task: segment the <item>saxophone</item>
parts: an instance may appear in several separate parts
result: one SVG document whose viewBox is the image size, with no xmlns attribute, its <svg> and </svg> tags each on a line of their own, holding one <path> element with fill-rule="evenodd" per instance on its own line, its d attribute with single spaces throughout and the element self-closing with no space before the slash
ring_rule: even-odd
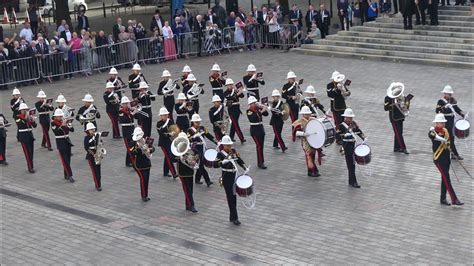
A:
<svg viewBox="0 0 474 266">
<path fill-rule="evenodd" d="M 106 149 L 104 148 L 103 147 L 103 143 L 101 137 L 100 139 L 101 132 L 96 132 L 94 138 L 96 143 L 95 148 L 94 158 L 95 162 L 96 165 L 100 165 L 103 158 L 107 153 Z"/>
</svg>

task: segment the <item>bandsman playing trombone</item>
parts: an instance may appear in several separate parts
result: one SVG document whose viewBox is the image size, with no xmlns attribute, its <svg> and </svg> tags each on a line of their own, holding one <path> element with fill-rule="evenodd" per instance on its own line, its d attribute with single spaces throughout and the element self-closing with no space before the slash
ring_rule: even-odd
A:
<svg viewBox="0 0 474 266">
<path fill-rule="evenodd" d="M 119 123 L 119 116 L 120 100 L 118 93 L 115 92 L 115 87 L 112 82 L 107 82 L 106 86 L 106 90 L 103 95 L 103 98 L 106 104 L 106 111 L 111 121 L 112 126 L 113 138 L 121 138 L 120 136 Z"/>
<path fill-rule="evenodd" d="M 151 133 L 152 125 L 152 101 L 155 101 L 156 95 L 154 95 L 148 90 L 149 86 L 146 82 L 141 82 L 139 86 L 140 92 L 138 98 L 138 100 L 141 110 L 138 114 L 139 123 L 143 130 L 145 137 L 150 137 Z"/>
<path fill-rule="evenodd" d="M 192 69 L 187 65 L 185 65 L 182 70 L 181 81 L 181 87 L 184 88 L 187 84 L 188 83 L 186 79 L 187 79 L 188 75 L 192 73 Z"/>
<path fill-rule="evenodd" d="M 39 122 L 42 129 L 43 136 L 41 146 L 46 148 L 50 151 L 52 151 L 51 141 L 50 140 L 49 133 L 51 120 L 50 117 L 50 112 L 54 110 L 54 108 L 52 105 L 52 99 L 48 101 L 46 95 L 43 90 L 40 90 L 37 95 L 38 100 L 35 104 L 35 108 L 36 108 L 38 112 Z"/>
<path fill-rule="evenodd" d="M 63 168 L 64 175 L 64 179 L 68 180 L 72 183 L 75 182 L 72 171 L 71 166 L 71 148 L 73 145 L 69 137 L 69 133 L 74 131 L 72 124 L 72 118 L 66 119 L 64 117 L 64 113 L 61 109 L 57 108 L 54 112 L 53 117 L 51 124 L 51 128 L 55 136 L 58 151 L 59 155 Z"/>
<path fill-rule="evenodd" d="M 130 150 L 130 143 L 132 140 L 132 136 L 135 125 L 134 121 L 137 116 L 138 109 L 135 107 L 131 107 L 129 98 L 127 96 L 123 96 L 121 100 L 121 106 L 119 110 L 119 120 L 122 130 L 122 135 L 126 150 L 125 166 L 129 167 L 133 167 L 133 156 Z"/>
<path fill-rule="evenodd" d="M 212 97 L 212 101 L 213 105 L 209 110 L 209 117 L 211 124 L 212 122 L 214 134 L 217 141 L 220 141 L 225 133 L 226 133 L 226 129 L 228 124 L 228 118 L 225 113 L 226 113 L 225 109 L 222 104 L 220 96 L 216 94 Z"/>
<path fill-rule="evenodd" d="M 289 71 L 287 74 L 287 78 L 288 82 L 283 86 L 282 91 L 282 96 L 286 101 L 290 108 L 290 115 L 292 123 L 297 119 L 298 119 L 299 113 L 299 105 L 298 100 L 300 96 L 300 94 L 299 81 L 296 80 L 297 76 L 296 75 L 293 71 Z"/>
<path fill-rule="evenodd" d="M 37 126 L 35 121 L 35 117 L 29 115 L 29 108 L 25 103 L 21 103 L 18 108 L 19 113 L 17 115 L 15 119 L 17 126 L 17 130 L 18 130 L 17 134 L 19 142 L 21 143 L 27 164 L 28 170 L 31 173 L 35 173 L 33 162 L 34 148 L 34 141 L 35 141 L 32 130 Z"/>
<path fill-rule="evenodd" d="M 76 120 L 83 124 L 85 129 L 88 123 L 92 123 L 96 129 L 97 127 L 96 119 L 100 119 L 101 116 L 95 105 L 93 104 L 94 100 L 91 94 L 86 94 L 82 100 L 84 104 L 78 111 L 76 116 Z"/>
<path fill-rule="evenodd" d="M 227 77 L 225 85 L 226 85 L 226 90 L 224 91 L 225 103 L 231 121 L 231 125 L 229 135 L 234 142 L 234 137 L 236 132 L 242 144 L 246 141 L 240 127 L 239 123 L 239 119 L 241 114 L 240 105 L 240 98 L 244 98 L 244 89 L 242 85 L 241 88 L 236 88 L 232 79 L 228 78 Z"/>
<path fill-rule="evenodd" d="M 272 91 L 272 96 L 273 100 L 270 107 L 271 113 L 272 115 L 270 121 L 270 125 L 272 126 L 275 136 L 273 142 L 273 148 L 278 149 L 282 148 L 282 152 L 284 152 L 288 149 L 285 144 L 282 137 L 282 131 L 284 123 L 283 117 L 288 110 L 285 111 L 284 104 L 281 98 L 280 91 L 276 89 Z"/>
<path fill-rule="evenodd" d="M 408 154 L 410 153 L 407 150 L 403 135 L 403 126 L 404 120 L 406 116 L 405 107 L 408 111 L 409 101 L 405 103 L 403 92 L 405 88 L 404 84 L 399 82 L 392 82 L 387 91 L 387 95 L 384 101 L 384 110 L 389 112 L 389 119 L 391 123 L 394 134 L 394 146 L 393 151 Z"/>
<path fill-rule="evenodd" d="M 132 70 L 132 72 L 129 76 L 128 85 L 131 90 L 132 98 L 132 100 L 137 100 L 140 92 L 140 83 L 143 82 L 148 83 L 144 76 L 141 72 L 141 68 L 139 64 L 134 64 Z"/>
<path fill-rule="evenodd" d="M 131 148 L 129 149 L 135 158 L 134 163 L 134 168 L 138 175 L 140 180 L 140 184 L 141 194 L 142 201 L 146 202 L 150 200 L 148 196 L 148 192 L 149 178 L 151 166 L 151 161 L 150 159 L 152 154 L 155 150 L 153 146 L 149 146 L 143 131 L 140 127 L 135 127 L 132 138 L 133 141 L 130 144 Z"/>
<path fill-rule="evenodd" d="M 218 95 L 220 98 L 222 102 L 224 99 L 223 87 L 225 83 L 225 76 L 221 74 L 221 70 L 220 66 L 216 63 L 212 66 L 210 73 L 209 80 L 212 90 L 213 95 Z"/>
<path fill-rule="evenodd" d="M 176 117 L 176 123 L 179 128 L 182 132 L 187 132 L 187 131 L 190 126 L 190 120 L 189 122 L 190 117 L 193 113 L 194 112 L 192 104 L 192 101 L 188 101 L 184 93 L 179 93 L 177 99 L 177 101 L 175 105 Z"/>
<path fill-rule="evenodd" d="M 163 96 L 163 103 L 166 109 L 168 110 L 169 114 L 169 118 L 174 121 L 173 116 L 173 108 L 175 104 L 175 101 L 174 92 L 177 85 L 176 82 L 171 79 L 171 74 L 168 70 L 164 70 L 161 77 L 162 77 L 162 81 L 160 82 L 158 87 L 157 94 Z"/>
<path fill-rule="evenodd" d="M 164 155 L 163 172 L 163 176 L 170 176 L 169 174 L 171 171 L 171 176 L 175 179 L 177 178 L 177 174 L 173 162 L 175 161 L 175 157 L 171 152 L 171 144 L 173 138 L 177 137 L 179 130 L 175 131 L 172 130 L 172 126 L 175 126 L 173 120 L 169 116 L 170 114 L 166 107 L 162 107 L 159 112 L 160 120 L 156 123 L 156 128 L 159 134 L 158 146 L 160 146 Z"/>
<path fill-rule="evenodd" d="M 249 121 L 250 127 L 250 133 L 255 142 L 256 146 L 258 165 L 259 169 L 267 169 L 264 163 L 264 145 L 265 133 L 262 120 L 262 116 L 268 116 L 267 106 L 259 103 L 255 97 L 251 96 L 248 99 L 248 105 L 247 116 Z"/>
<path fill-rule="evenodd" d="M 96 132 L 96 128 L 94 124 L 89 121 L 86 125 L 85 132 L 86 134 L 84 138 L 84 148 L 86 151 L 86 160 L 87 160 L 92 173 L 93 180 L 97 191 L 102 191 L 101 182 L 101 162 L 104 150 L 103 151 L 101 137 L 99 132 Z"/>
<path fill-rule="evenodd" d="M 114 86 L 114 90 L 118 95 L 119 99 L 123 98 L 122 97 L 122 93 L 123 91 L 127 86 L 119 76 L 119 74 L 116 68 L 112 67 L 109 72 L 109 79 L 107 79 L 106 83 L 109 82 L 111 82 Z"/>
</svg>

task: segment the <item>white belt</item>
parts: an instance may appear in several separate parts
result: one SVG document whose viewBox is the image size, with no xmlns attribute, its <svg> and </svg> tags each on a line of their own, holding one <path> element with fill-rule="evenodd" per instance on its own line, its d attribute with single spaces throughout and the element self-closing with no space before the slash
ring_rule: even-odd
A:
<svg viewBox="0 0 474 266">
<path fill-rule="evenodd" d="M 148 105 L 140 107 L 143 109 L 147 109 L 153 107 L 151 105 Z"/>
<path fill-rule="evenodd" d="M 134 123 L 123 123 L 125 124 L 121 124 L 121 126 L 134 126 Z"/>
<path fill-rule="evenodd" d="M 262 122 L 259 122 L 255 123 L 248 123 L 252 126 L 262 125 Z"/>
<path fill-rule="evenodd" d="M 223 173 L 224 172 L 229 172 L 234 173 L 237 171 L 234 169 L 228 169 L 222 168 Z"/>
<path fill-rule="evenodd" d="M 192 144 L 198 145 L 202 145 L 205 143 L 201 142 L 194 142 Z"/>
<path fill-rule="evenodd" d="M 19 129 L 19 132 L 25 132 L 32 131 L 32 129 L 30 128 L 26 129 Z"/>
<path fill-rule="evenodd" d="M 247 90 L 258 90 L 260 88 L 257 87 L 255 88 L 247 88 Z"/>
<path fill-rule="evenodd" d="M 141 90 L 138 88 L 131 88 L 132 91 Z"/>
<path fill-rule="evenodd" d="M 93 147 L 89 147 L 90 150 L 95 150 L 97 148 Z"/>
<path fill-rule="evenodd" d="M 68 135 L 62 135 L 58 136 L 55 136 L 56 139 L 67 138 L 70 136 Z"/>
<path fill-rule="evenodd" d="M 177 116 L 188 116 L 188 114 L 177 114 Z"/>
<path fill-rule="evenodd" d="M 344 139 L 343 138 L 343 142 L 355 142 L 355 140 L 353 139 L 346 139 L 348 140 Z"/>
<path fill-rule="evenodd" d="M 49 111 L 44 111 L 46 112 L 39 112 L 38 115 L 49 114 Z"/>
<path fill-rule="evenodd" d="M 444 114 L 444 116 L 454 116 L 454 113 L 447 113 L 449 114 Z"/>
<path fill-rule="evenodd" d="M 232 105 L 240 105 L 240 103 L 239 102 L 236 102 L 232 103 Z"/>
<path fill-rule="evenodd" d="M 212 88 L 212 90 L 222 90 L 222 88 L 220 87 L 218 88 Z"/>
</svg>

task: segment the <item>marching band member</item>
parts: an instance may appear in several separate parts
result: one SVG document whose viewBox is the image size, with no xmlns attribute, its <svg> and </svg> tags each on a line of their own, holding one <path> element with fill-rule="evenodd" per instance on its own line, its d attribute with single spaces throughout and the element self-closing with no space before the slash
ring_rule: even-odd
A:
<svg viewBox="0 0 474 266">
<path fill-rule="evenodd" d="M 257 155 L 258 163 L 258 167 L 261 169 L 268 169 L 264 164 L 264 143 L 265 133 L 262 121 L 262 116 L 268 116 L 268 112 L 265 106 L 258 106 L 256 97 L 250 96 L 248 99 L 248 105 L 247 116 L 249 120 L 250 126 L 250 133 L 256 144 Z"/>
<path fill-rule="evenodd" d="M 271 109 L 272 117 L 271 115 L 270 125 L 272 126 L 275 136 L 273 142 L 273 147 L 276 149 L 282 149 L 282 152 L 284 152 L 288 149 L 285 144 L 281 136 L 282 131 L 284 123 L 283 116 L 285 112 L 283 108 L 283 103 L 281 99 L 281 95 L 279 91 L 275 89 L 272 93 L 273 100 L 271 104 Z"/>
<path fill-rule="evenodd" d="M 239 225 L 242 223 L 238 220 L 237 205 L 237 198 L 234 191 L 234 186 L 236 178 L 237 164 L 243 168 L 247 173 L 249 169 L 241 158 L 239 153 L 235 149 L 231 148 L 233 143 L 230 137 L 226 135 L 223 138 L 221 144 L 223 148 L 218 152 L 215 164 L 222 169 L 221 183 L 224 187 L 225 191 L 230 214 L 229 220 L 235 225 Z"/>
<path fill-rule="evenodd" d="M 361 130 L 357 124 L 352 120 L 355 116 L 351 108 L 347 108 L 341 116 L 344 117 L 344 121 L 340 123 L 338 127 L 336 132 L 341 140 L 342 140 L 346 163 L 348 169 L 349 177 L 349 185 L 355 188 L 360 188 L 361 186 L 357 182 L 355 171 L 354 151 L 356 142 L 355 135 L 358 135 L 361 139 L 366 140 L 366 138 Z"/>
<path fill-rule="evenodd" d="M 234 83 L 232 79 L 228 78 L 225 83 L 226 87 L 224 94 L 225 99 L 229 117 L 231 121 L 231 125 L 229 135 L 233 141 L 236 132 L 242 144 L 246 141 L 240 128 L 239 121 L 240 114 L 242 113 L 240 109 L 240 102 L 239 98 L 243 98 L 244 96 L 243 90 L 235 88 Z"/>
<path fill-rule="evenodd" d="M 320 102 L 320 100 L 316 97 L 316 93 L 315 89 L 312 85 L 308 85 L 304 93 L 306 94 L 305 98 L 301 101 L 301 107 L 305 106 L 309 106 L 308 107 L 312 113 L 313 118 L 318 116 L 318 108 L 325 116 L 326 111 L 324 107 Z"/>
<path fill-rule="evenodd" d="M 194 213 L 198 212 L 195 206 L 193 195 L 193 184 L 194 172 L 195 168 L 187 163 L 183 158 L 177 157 L 177 169 L 180 179 L 185 197 L 186 210 Z M 177 137 L 187 137 L 186 133 L 182 132 Z"/>
<path fill-rule="evenodd" d="M 8 163 L 6 159 L 6 141 L 7 133 L 6 135 L 7 129 L 5 128 L 9 125 L 8 122 L 3 114 L 0 114 L 0 165 L 8 165 Z"/>
<path fill-rule="evenodd" d="M 299 85 L 297 80 L 295 79 L 297 78 L 296 74 L 292 71 L 288 72 L 287 77 L 288 82 L 283 86 L 282 91 L 282 97 L 287 100 L 286 101 L 290 108 L 290 115 L 292 122 L 292 123 L 297 119 L 298 119 L 299 106 L 298 101 L 298 96 L 299 92 L 297 90 L 299 89 Z"/>
<path fill-rule="evenodd" d="M 403 124 L 405 117 L 405 115 L 401 109 L 397 104 L 397 97 L 393 96 L 403 92 L 404 88 L 404 84 L 399 82 L 392 82 L 387 90 L 389 94 L 385 97 L 384 104 L 384 110 L 389 112 L 389 119 L 392 125 L 392 128 L 394 132 L 394 152 L 401 152 L 408 155 L 409 153 L 406 148 L 406 147 L 403 135 Z"/>
<path fill-rule="evenodd" d="M 132 95 L 132 99 L 135 100 L 138 98 L 140 90 L 140 83 L 143 82 L 148 83 L 144 76 L 141 72 L 141 68 L 139 64 L 134 64 L 132 69 L 132 73 L 129 75 L 129 79 L 128 83 L 131 90 Z"/>
<path fill-rule="evenodd" d="M 311 147 L 307 141 L 306 126 L 309 121 L 314 118 L 312 112 L 308 106 L 303 106 L 300 112 L 298 113 L 302 115 L 302 118 L 298 119 L 292 124 L 293 132 L 293 141 L 296 141 L 296 137 L 299 137 L 301 140 L 301 145 L 305 154 L 306 164 L 307 164 L 308 176 L 315 177 L 320 176 L 315 160 L 316 152 L 317 150 Z M 321 154 L 318 153 L 319 159 Z"/>
<path fill-rule="evenodd" d="M 351 92 L 341 82 L 345 79 L 345 75 L 341 74 L 335 70 L 332 75 L 332 82 L 327 84 L 327 96 L 331 99 L 330 104 L 331 102 L 331 109 L 336 128 L 337 128 L 339 124 L 343 121 L 342 115 L 346 108 L 345 98 L 350 96 Z"/>
<path fill-rule="evenodd" d="M 92 123 L 96 129 L 97 126 L 96 119 L 100 119 L 100 114 L 96 107 L 93 103 L 94 101 L 93 97 L 89 94 L 86 94 L 82 100 L 84 104 L 78 111 L 76 116 L 76 120 L 80 122 L 80 123 L 84 125 L 84 128 L 86 128 L 87 123 Z"/>
<path fill-rule="evenodd" d="M 35 103 L 35 108 L 37 109 L 39 118 L 39 122 L 41 126 L 43 135 L 42 142 L 41 146 L 46 148 L 50 151 L 52 151 L 50 138 L 49 135 L 50 123 L 51 121 L 49 112 L 54 110 L 54 109 L 50 102 L 49 104 L 46 99 L 46 95 L 43 90 L 40 90 L 37 95 L 37 98 L 39 98 L 39 101 Z"/>
<path fill-rule="evenodd" d="M 220 74 L 221 69 L 219 65 L 216 63 L 211 67 L 211 72 L 209 77 L 209 81 L 211 85 L 213 95 L 218 95 L 220 98 L 222 102 L 224 99 L 223 87 L 225 83 L 225 77 Z"/>
<path fill-rule="evenodd" d="M 140 125 L 144 131 L 145 137 L 149 137 L 151 135 L 152 123 L 152 108 L 151 101 L 155 101 L 155 95 L 154 95 L 148 90 L 149 86 L 146 82 L 140 82 L 140 83 L 139 87 L 140 91 L 138 98 L 138 100 L 141 106 L 141 112 L 138 113 L 138 118 Z"/>
<path fill-rule="evenodd" d="M 460 202 L 456 195 L 451 183 L 449 171 L 451 162 L 450 155 L 450 135 L 449 130 L 445 127 L 447 120 L 444 114 L 440 113 L 435 116 L 433 123 L 435 123 L 435 127 L 431 127 L 428 136 L 432 141 L 433 159 L 434 163 L 440 172 L 442 180 L 441 185 L 441 190 L 440 203 L 444 205 L 451 205 L 446 199 L 446 192 L 448 192 L 450 196 L 452 204 L 455 206 L 460 206 L 465 203 Z"/>
<path fill-rule="evenodd" d="M 181 131 L 186 132 L 190 126 L 189 117 L 193 113 L 192 102 L 188 102 L 186 97 L 184 93 L 179 93 L 177 98 L 177 102 L 175 105 L 175 110 L 177 115 L 176 122 L 177 126 L 179 127 Z"/>
<path fill-rule="evenodd" d="M 124 142 L 125 146 L 127 150 L 125 162 L 126 167 L 132 167 L 133 157 L 130 150 L 130 143 L 132 140 L 133 129 L 135 128 L 134 120 L 137 116 L 134 111 L 130 106 L 130 101 L 127 96 L 123 96 L 121 100 L 121 106 L 119 112 L 119 121 L 122 128 L 122 135 Z"/>
<path fill-rule="evenodd" d="M 196 84 L 196 79 L 194 75 L 193 74 L 189 74 L 186 79 L 187 83 L 183 88 L 183 92 L 189 100 L 193 102 L 193 113 L 199 113 L 199 102 L 198 95 L 197 95 L 191 99 L 189 99 L 188 91 Z M 204 90 L 201 89 L 200 94 L 204 94 Z"/>
<path fill-rule="evenodd" d="M 157 92 L 158 95 L 163 95 L 163 101 L 164 105 L 168 111 L 169 113 L 169 117 L 172 121 L 173 119 L 173 108 L 175 104 L 174 91 L 174 89 L 170 89 L 175 86 L 171 79 L 171 75 L 169 71 L 168 70 L 164 70 L 161 77 L 163 78 L 159 85 Z"/>
<path fill-rule="evenodd" d="M 134 164 L 134 168 L 138 175 L 140 180 L 140 184 L 142 201 L 146 202 L 150 200 L 148 196 L 148 188 L 150 171 L 151 167 L 151 163 L 150 159 L 151 155 L 154 151 L 154 147 L 149 147 L 144 138 L 144 131 L 139 127 L 135 127 L 132 138 L 133 141 L 130 144 L 131 148 L 130 149 L 132 153 L 135 157 Z"/>
<path fill-rule="evenodd" d="M 112 67 L 109 72 L 110 77 L 108 78 L 106 82 L 111 82 L 114 86 L 114 90 L 117 94 L 119 99 L 123 98 L 122 97 L 122 93 L 123 89 L 127 86 L 119 76 L 118 77 L 119 74 L 116 68 Z"/>
<path fill-rule="evenodd" d="M 18 131 L 17 133 L 18 139 L 22 146 L 25 156 L 27 163 L 29 173 L 35 173 L 33 162 L 34 142 L 35 140 L 32 131 L 33 128 L 36 128 L 37 124 L 34 120 L 34 117 L 29 116 L 28 107 L 25 103 L 21 103 L 18 109 L 19 112 L 16 118 L 16 122 Z"/>
<path fill-rule="evenodd" d="M 186 65 L 183 67 L 181 79 L 181 83 L 182 87 L 186 86 L 188 82 L 186 80 L 189 74 L 193 73 L 192 72 L 191 68 L 187 65 Z"/>
<path fill-rule="evenodd" d="M 446 127 L 449 133 L 450 139 L 449 138 L 450 143 L 450 147 L 452 152 L 452 158 L 456 160 L 463 160 L 463 157 L 460 156 L 455 145 L 454 125 L 455 119 L 456 114 L 464 118 L 465 114 L 459 107 L 456 99 L 452 96 L 454 92 L 450 85 L 446 85 L 443 90 L 444 96 L 438 100 L 436 108 L 436 113 L 443 113 L 447 121 L 446 123 Z"/>
<path fill-rule="evenodd" d="M 171 152 L 171 148 L 172 138 L 174 138 L 176 133 L 170 130 L 170 126 L 174 124 L 173 120 L 169 117 L 169 112 L 166 107 L 162 107 L 159 112 L 160 120 L 156 123 L 156 128 L 159 134 L 159 139 L 158 144 L 161 148 L 165 157 L 163 165 L 163 176 L 170 176 L 169 173 L 170 171 L 173 178 L 176 179 L 177 177 L 176 171 L 173 163 L 175 160 L 174 156 Z"/>
<path fill-rule="evenodd" d="M 72 183 L 75 182 L 70 164 L 71 162 L 71 148 L 73 145 L 69 137 L 69 132 L 74 132 L 74 129 L 71 123 L 64 119 L 64 112 L 59 108 L 54 111 L 53 118 L 51 124 L 51 128 L 55 136 L 57 148 L 59 155 L 63 168 L 64 174 L 64 178 Z"/>
<path fill-rule="evenodd" d="M 101 184 L 101 161 L 100 163 L 101 158 L 98 158 L 98 149 L 101 149 L 99 137 L 100 139 L 99 133 L 96 133 L 96 128 L 94 124 L 90 122 L 87 122 L 85 130 L 86 134 L 84 138 L 84 148 L 86 151 L 86 160 L 87 160 L 92 173 L 93 178 L 96 190 L 98 191 L 102 191 Z"/>
<path fill-rule="evenodd" d="M 225 122 L 224 120 L 226 119 L 224 114 L 225 112 L 223 105 L 221 103 L 221 99 L 219 95 L 214 95 L 212 98 L 213 108 L 212 106 L 209 110 L 209 117 L 210 121 L 213 125 L 213 129 L 215 137 L 218 141 L 220 141 L 225 133 Z"/>
<path fill-rule="evenodd" d="M 62 110 L 64 114 L 64 118 L 70 118 L 74 117 L 74 109 L 66 105 L 67 99 L 61 94 L 60 93 L 55 101 L 58 105 L 56 108 L 56 109 L 60 109 Z"/>
<path fill-rule="evenodd" d="M 257 77 L 256 68 L 253 64 L 249 64 L 246 71 L 247 71 L 247 75 L 243 76 L 243 81 L 247 89 L 247 97 L 254 96 L 257 100 L 258 101 L 260 100 L 259 89 L 258 90 L 259 84 L 264 85 L 265 85 L 265 82 L 262 77 Z"/>
<path fill-rule="evenodd" d="M 119 116 L 120 100 L 119 95 L 114 91 L 115 87 L 112 82 L 107 82 L 106 86 L 106 90 L 104 93 L 103 98 L 106 104 L 106 111 L 111 121 L 112 125 L 113 138 L 121 138 L 120 136 L 119 123 Z"/>
<path fill-rule="evenodd" d="M 16 88 L 14 88 L 12 94 L 12 98 L 10 101 L 10 106 L 13 113 L 13 118 L 16 119 L 18 114 L 19 114 L 19 107 L 21 103 L 26 103 L 22 97 L 21 96 L 20 90 Z"/>
<path fill-rule="evenodd" d="M 199 155 L 199 167 L 196 172 L 195 179 L 195 184 L 202 184 L 201 177 L 203 177 L 208 187 L 213 183 L 210 179 L 207 170 L 205 169 L 204 162 L 205 142 L 204 137 L 205 137 L 212 142 L 217 145 L 217 143 L 213 136 L 208 132 L 207 128 L 203 127 L 200 123 L 202 120 L 198 114 L 193 114 L 191 120 L 191 127 L 188 129 L 187 134 L 189 138 L 194 151 Z"/>
</svg>

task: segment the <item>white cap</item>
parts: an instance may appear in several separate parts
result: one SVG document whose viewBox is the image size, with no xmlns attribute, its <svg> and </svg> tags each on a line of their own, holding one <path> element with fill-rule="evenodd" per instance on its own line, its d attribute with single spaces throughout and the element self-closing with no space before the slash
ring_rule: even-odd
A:
<svg viewBox="0 0 474 266">
<path fill-rule="evenodd" d="M 179 93 L 177 99 L 178 100 L 186 100 L 187 99 L 185 94 L 183 93 Z"/>
<path fill-rule="evenodd" d="M 93 123 L 89 122 L 90 123 L 87 123 L 85 131 L 91 130 L 92 129 L 96 129 L 95 125 Z"/>
<path fill-rule="evenodd" d="M 20 95 L 21 94 L 19 89 L 15 88 L 14 88 L 12 92 L 12 95 Z"/>
<path fill-rule="evenodd" d="M 440 92 L 444 93 L 452 94 L 454 93 L 453 89 L 450 85 L 446 85 L 443 90 L 443 91 Z"/>
<path fill-rule="evenodd" d="M 342 115 L 344 117 L 355 117 L 355 115 L 352 109 L 351 108 L 347 108 Z"/>
<path fill-rule="evenodd" d="M 249 96 L 248 99 L 248 105 L 252 104 L 253 103 L 257 102 L 257 99 L 253 96 Z"/>
<path fill-rule="evenodd" d="M 171 75 L 169 71 L 168 70 L 164 70 L 161 77 L 171 77 Z"/>
<path fill-rule="evenodd" d="M 63 103 L 67 102 L 65 97 L 61 94 L 59 95 L 58 96 L 56 100 L 57 103 Z"/>
<path fill-rule="evenodd" d="M 314 94 L 316 93 L 315 89 L 312 85 L 308 85 L 305 91 L 305 93 L 306 93 L 310 94 L 308 93 Z"/>
<path fill-rule="evenodd" d="M 183 68 L 182 72 L 187 73 L 188 73 L 192 72 L 191 68 L 187 65 L 186 64 Z"/>
<path fill-rule="evenodd" d="M 149 87 L 147 83 L 143 81 L 139 83 L 139 89 L 144 89 L 142 88 L 147 89 L 149 88 Z"/>
<path fill-rule="evenodd" d="M 92 96 L 90 95 L 92 94 L 86 94 L 82 100 L 84 102 L 94 102 L 94 100 Z"/>
<path fill-rule="evenodd" d="M 225 82 L 225 86 L 229 85 L 233 85 L 234 83 L 234 82 L 231 78 L 227 78 Z"/>
<path fill-rule="evenodd" d="M 221 141 L 220 144 L 225 145 L 232 145 L 233 143 L 230 137 L 231 136 L 226 135 L 224 136 L 223 136 Z"/>
<path fill-rule="evenodd" d="M 165 107 L 161 107 L 159 111 L 159 115 L 161 116 L 162 115 L 168 115 L 169 113 L 169 112 Z"/>
<path fill-rule="evenodd" d="M 312 113 L 309 107 L 307 106 L 303 106 L 300 111 L 299 114 L 303 115 L 306 114 L 312 114 Z"/>
<path fill-rule="evenodd" d="M 193 114 L 190 121 L 193 122 L 199 122 L 203 120 L 201 119 L 199 114 L 195 113 L 196 114 Z"/>
<path fill-rule="evenodd" d="M 141 127 L 135 127 L 134 131 L 133 132 L 132 140 L 135 141 L 140 140 L 144 135 L 144 133 Z"/>
<path fill-rule="evenodd" d="M 64 116 L 64 113 L 62 109 L 58 108 L 56 109 L 55 110 L 53 116 L 55 117 L 60 116 Z"/>
<path fill-rule="evenodd" d="M 110 75 L 118 75 L 118 72 L 116 68 L 112 67 L 109 72 Z"/>
<path fill-rule="evenodd" d="M 136 70 L 141 71 L 141 66 L 138 64 L 134 64 L 132 70 Z"/>
<path fill-rule="evenodd" d="M 211 71 L 221 71 L 221 70 L 220 66 L 216 63 L 212 66 Z"/>
<path fill-rule="evenodd" d="M 121 104 L 130 103 L 130 101 L 128 97 L 127 96 L 123 96 L 121 99 Z"/>
<path fill-rule="evenodd" d="M 339 72 L 335 70 L 332 74 L 330 79 L 333 80 L 340 74 Z"/>
<path fill-rule="evenodd" d="M 107 82 L 106 85 L 106 89 L 112 88 L 116 88 L 115 87 L 112 82 Z"/>
<path fill-rule="evenodd" d="M 279 90 L 275 89 L 272 91 L 272 95 L 270 96 L 281 96 L 281 92 L 280 94 Z"/>
<path fill-rule="evenodd" d="M 287 79 L 294 78 L 296 78 L 297 77 L 295 73 L 293 71 L 289 71 L 287 75 Z"/>
<path fill-rule="evenodd" d="M 344 80 L 345 79 L 345 75 L 344 74 L 340 74 L 340 72 L 333 80 L 336 82 L 340 82 Z"/>
<path fill-rule="evenodd" d="M 248 72 L 253 71 L 257 71 L 256 67 L 252 64 L 249 64 L 246 71 Z"/>
<path fill-rule="evenodd" d="M 440 122 L 447 122 L 446 118 L 445 118 L 444 114 L 440 113 L 439 113 L 435 115 L 435 120 L 434 118 L 433 123 Z"/>
<path fill-rule="evenodd" d="M 186 79 L 186 81 L 196 81 L 196 79 L 194 75 L 193 74 L 189 74 Z"/>
<path fill-rule="evenodd" d="M 27 105 L 25 103 L 21 103 L 19 106 L 19 109 L 17 110 L 22 110 L 29 109 Z"/>
<path fill-rule="evenodd" d="M 47 97 L 44 91 L 42 90 L 40 90 L 37 95 L 37 98 L 46 98 Z"/>
<path fill-rule="evenodd" d="M 221 102 L 222 101 L 219 95 L 217 95 L 217 94 L 213 96 L 212 99 L 212 103 L 217 102 Z"/>
</svg>

